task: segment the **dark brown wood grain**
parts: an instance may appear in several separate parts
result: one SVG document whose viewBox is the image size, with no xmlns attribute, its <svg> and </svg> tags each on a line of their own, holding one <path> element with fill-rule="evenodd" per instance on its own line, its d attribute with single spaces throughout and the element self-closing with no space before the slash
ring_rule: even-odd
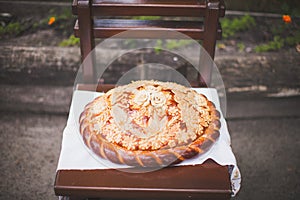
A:
<svg viewBox="0 0 300 200">
<path fill-rule="evenodd" d="M 117 1 L 107 0 L 93 0 L 92 3 L 92 11 L 93 15 L 102 16 L 173 16 L 196 17 L 203 17 L 205 14 L 206 5 L 205 0 L 187 0 L 183 1 L 173 0 L 121 0 Z M 77 0 L 75 0 L 72 5 L 73 14 L 78 15 L 77 4 Z M 222 4 L 220 8 L 219 15 L 222 18 L 225 14 L 225 6 Z M 184 7 L 186 9 L 181 9 Z"/>
<path fill-rule="evenodd" d="M 55 191 L 56 195 L 70 196 L 89 197 L 115 198 L 122 199 L 126 198 L 161 199 L 171 198 L 174 199 L 198 199 L 202 198 L 217 199 L 229 199 L 231 192 L 229 176 L 227 167 L 218 165 L 213 160 L 209 160 L 201 165 L 192 166 L 170 167 L 146 173 L 129 173 L 113 169 L 97 170 L 58 170 L 55 183 Z"/>
<path fill-rule="evenodd" d="M 175 34 L 170 33 L 167 36 L 163 30 L 168 30 L 173 31 L 180 32 L 192 38 L 192 39 L 201 40 L 204 38 L 205 31 L 204 30 L 203 22 L 197 21 L 175 21 L 167 20 L 169 21 L 155 20 L 142 20 L 108 19 L 100 19 L 98 20 L 94 20 L 94 24 L 93 31 L 94 37 L 99 38 L 118 37 L 117 34 L 126 31 L 130 30 L 132 31 L 130 35 L 125 35 L 134 38 L 156 38 L 161 39 L 165 38 L 172 39 L 172 38 L 177 39 L 179 34 L 173 33 Z M 74 32 L 76 37 L 80 37 L 80 31 L 78 23 L 76 23 L 74 28 Z M 218 26 L 216 35 L 217 39 L 221 39 L 222 30 L 219 23 Z"/>
</svg>

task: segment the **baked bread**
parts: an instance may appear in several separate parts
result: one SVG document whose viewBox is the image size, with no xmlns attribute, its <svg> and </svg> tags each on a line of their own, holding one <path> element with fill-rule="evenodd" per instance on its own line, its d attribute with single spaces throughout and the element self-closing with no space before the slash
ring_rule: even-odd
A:
<svg viewBox="0 0 300 200">
<path fill-rule="evenodd" d="M 154 81 L 137 81 L 126 85 L 117 87 L 96 98 L 86 106 L 79 119 L 80 125 L 80 132 L 86 145 L 95 153 L 99 156 L 112 162 L 134 166 L 150 167 L 165 166 L 171 165 L 205 152 L 212 146 L 219 136 L 220 120 L 219 122 L 220 115 L 213 103 L 208 100 L 205 96 L 189 88 L 175 83 Z"/>
</svg>

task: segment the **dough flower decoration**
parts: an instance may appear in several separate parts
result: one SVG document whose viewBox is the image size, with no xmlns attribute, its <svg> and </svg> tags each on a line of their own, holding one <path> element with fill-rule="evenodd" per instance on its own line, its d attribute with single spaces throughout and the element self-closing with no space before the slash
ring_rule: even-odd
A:
<svg viewBox="0 0 300 200">
<path fill-rule="evenodd" d="M 151 104 L 153 106 L 157 108 L 160 107 L 164 106 L 167 100 L 163 92 L 161 92 L 153 87 L 154 88 L 147 88 L 144 90 L 138 90 L 135 94 L 135 98 L 134 96 L 133 102 L 139 106 L 147 106 Z"/>
<path fill-rule="evenodd" d="M 133 101 L 134 103 L 140 106 L 145 106 L 149 105 L 150 101 L 150 96 L 149 92 L 148 92 L 144 90 L 140 90 L 142 91 L 138 91 L 135 93 L 135 97 Z"/>
<path fill-rule="evenodd" d="M 167 99 L 166 99 L 165 95 L 161 92 L 155 92 L 157 93 L 152 93 L 151 96 L 151 104 L 155 107 L 161 107 L 165 105 Z"/>
</svg>

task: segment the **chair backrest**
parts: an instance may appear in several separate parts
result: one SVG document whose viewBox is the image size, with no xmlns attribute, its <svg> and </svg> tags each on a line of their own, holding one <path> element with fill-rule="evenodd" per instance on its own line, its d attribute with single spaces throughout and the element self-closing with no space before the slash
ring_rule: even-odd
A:
<svg viewBox="0 0 300 200">
<path fill-rule="evenodd" d="M 80 38 L 80 45 L 82 60 L 83 61 L 93 49 L 95 44 L 95 38 L 108 38 L 124 31 L 138 28 L 142 30 L 132 37 L 142 37 L 153 38 L 158 37 L 155 33 L 159 28 L 173 30 L 180 32 L 196 40 L 201 40 L 204 48 L 214 60 L 216 40 L 221 39 L 222 31 L 218 18 L 225 16 L 225 6 L 223 0 L 158 0 L 74 0 L 72 6 L 73 14 L 78 16 L 74 29 L 75 36 Z M 193 21 L 189 20 L 185 21 L 161 20 L 144 20 L 128 19 L 128 16 L 132 17 L 137 16 L 151 16 L 201 18 L 201 21 Z M 83 67 L 83 75 L 85 80 L 92 80 L 95 73 L 92 65 L 87 65 Z M 211 66 L 207 66 L 202 69 L 204 78 L 199 77 L 199 82 L 210 83 L 211 70 Z M 94 16 L 102 16 L 98 19 Z M 173 38 L 169 34 L 168 37 Z"/>
</svg>

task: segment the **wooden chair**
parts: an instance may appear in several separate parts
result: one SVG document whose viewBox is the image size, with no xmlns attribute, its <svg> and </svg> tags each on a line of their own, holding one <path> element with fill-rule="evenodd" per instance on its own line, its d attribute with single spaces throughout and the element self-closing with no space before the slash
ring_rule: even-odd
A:
<svg viewBox="0 0 300 200">
<path fill-rule="evenodd" d="M 74 0 L 72 7 L 73 13 L 78 16 L 74 29 L 75 35 L 80 38 L 80 45 L 82 60 L 84 60 L 94 47 L 95 43 L 95 38 L 107 38 L 115 35 L 121 32 L 137 28 L 141 28 L 141 33 L 133 36 L 136 37 L 146 37 L 150 38 L 161 37 L 154 34 L 159 29 L 157 28 L 174 30 L 183 33 L 196 40 L 202 40 L 202 45 L 211 57 L 214 58 L 216 40 L 221 38 L 222 31 L 219 22 L 219 18 L 225 16 L 225 9 L 224 2 L 219 0 L 187 0 L 183 1 L 177 0 Z M 68 196 L 72 198 L 111 198 L 130 199 L 128 198 L 159 199 L 173 198 L 180 199 L 197 199 L 201 198 L 216 199 L 229 199 L 231 195 L 231 186 L 229 176 L 228 167 L 219 165 L 211 160 L 209 160 L 201 165 L 193 166 L 171 167 L 152 172 L 141 174 L 132 174 L 111 169 L 107 170 L 58 170 L 54 187 L 56 195 L 63 196 Z M 94 16 L 100 16 L 104 17 L 115 16 L 136 16 L 193 17 L 202 18 L 203 22 L 195 21 L 131 20 L 132 19 L 103 19 L 94 20 Z M 84 80 L 90 80 L 94 79 L 94 70 L 92 65 L 84 65 L 83 70 Z M 202 76 L 199 80 L 201 86 L 201 81 L 210 82 L 211 70 L 211 66 L 207 66 Z M 112 86 L 101 86 L 101 90 L 109 89 Z M 87 84 L 80 89 L 90 89 Z"/>
</svg>

